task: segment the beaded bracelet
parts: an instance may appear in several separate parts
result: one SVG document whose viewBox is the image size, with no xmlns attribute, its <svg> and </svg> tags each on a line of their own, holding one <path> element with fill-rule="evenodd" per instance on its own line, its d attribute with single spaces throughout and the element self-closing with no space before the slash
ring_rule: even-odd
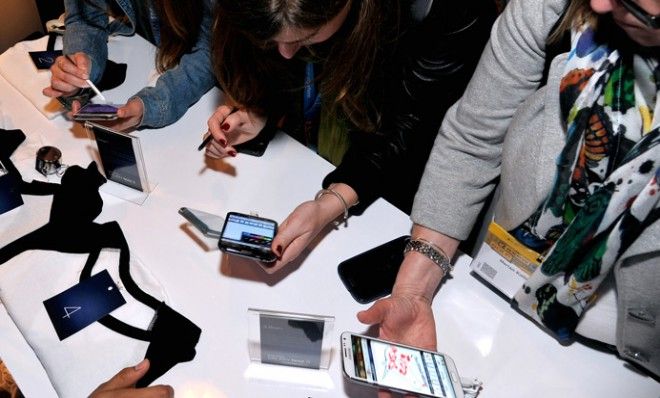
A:
<svg viewBox="0 0 660 398">
<path fill-rule="evenodd" d="M 405 247 L 404 251 L 404 255 L 411 251 L 417 252 L 427 257 L 443 270 L 444 274 L 446 275 L 453 270 L 453 266 L 451 263 L 449 258 L 443 250 L 433 243 L 421 238 L 412 238 Z"/>
<path fill-rule="evenodd" d="M 343 214 L 343 218 L 340 222 L 336 220 L 333 222 L 335 227 L 337 227 L 343 222 L 345 227 L 348 227 L 347 220 L 349 216 L 348 211 L 349 207 L 346 201 L 341 194 L 330 188 L 326 188 L 328 189 L 323 189 L 319 190 L 315 196 L 314 200 L 318 200 L 321 197 L 326 194 L 331 194 L 338 198 L 342 204 L 344 208 Z"/>
</svg>

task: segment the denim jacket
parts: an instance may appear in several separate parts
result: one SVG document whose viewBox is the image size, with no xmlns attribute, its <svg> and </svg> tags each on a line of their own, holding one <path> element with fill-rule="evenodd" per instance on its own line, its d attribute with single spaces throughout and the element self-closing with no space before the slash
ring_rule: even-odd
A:
<svg viewBox="0 0 660 398">
<path fill-rule="evenodd" d="M 212 23 L 212 0 L 206 0 L 206 6 L 198 39 L 191 51 L 183 56 L 177 66 L 163 73 L 159 78 L 154 87 L 145 87 L 134 95 L 144 103 L 144 113 L 140 127 L 150 127 L 157 128 L 173 123 L 181 117 L 189 107 L 201 98 L 215 83 L 210 54 L 210 31 Z M 107 43 L 108 35 L 131 35 L 135 33 L 135 19 L 134 0 L 64 0 L 66 10 L 64 44 L 64 54 L 83 52 L 90 57 L 92 64 L 90 79 L 95 82 L 99 81 L 104 71 L 108 54 Z M 109 22 L 107 11 L 109 1 L 115 1 L 128 17 L 128 23 L 117 19 Z"/>
</svg>

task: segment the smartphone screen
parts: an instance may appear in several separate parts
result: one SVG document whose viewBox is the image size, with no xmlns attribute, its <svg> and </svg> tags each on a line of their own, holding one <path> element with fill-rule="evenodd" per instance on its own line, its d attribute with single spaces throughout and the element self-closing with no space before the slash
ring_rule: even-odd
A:
<svg viewBox="0 0 660 398">
<path fill-rule="evenodd" d="M 227 214 L 219 243 L 220 249 L 229 253 L 241 255 L 256 258 L 262 261 L 274 261 L 276 258 L 271 249 L 271 244 L 277 230 L 277 224 L 275 221 L 245 214 L 231 212 Z"/>
<path fill-rule="evenodd" d="M 397 238 L 344 261 L 338 265 L 338 271 L 340 278 L 352 296 L 357 302 L 365 304 L 390 294 L 396 279 L 397 274 L 404 257 L 403 252 L 410 236 L 406 235 Z"/>
<path fill-rule="evenodd" d="M 76 120 L 112 120 L 117 118 L 117 113 L 118 107 L 113 105 L 105 104 L 99 104 L 89 103 L 84 106 L 77 112 L 72 116 Z"/>
<path fill-rule="evenodd" d="M 349 346 L 350 350 L 343 351 L 345 357 L 349 352 L 352 358 L 344 358 L 344 370 L 348 377 L 355 380 L 384 387 L 390 389 L 415 393 L 434 397 L 457 398 L 452 379 L 457 380 L 457 374 L 451 370 L 454 366 L 452 361 L 442 354 L 413 348 L 363 336 L 346 333 L 341 335 L 343 347 Z"/>
</svg>

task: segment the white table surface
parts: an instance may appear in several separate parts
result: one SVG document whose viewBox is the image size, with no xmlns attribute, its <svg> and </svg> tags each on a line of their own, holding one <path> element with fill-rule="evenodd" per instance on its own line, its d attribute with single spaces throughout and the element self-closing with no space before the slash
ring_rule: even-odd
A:
<svg viewBox="0 0 660 398">
<path fill-rule="evenodd" d="M 342 376 L 338 352 L 339 334 L 346 330 L 362 333 L 368 329 L 357 321 L 355 314 L 368 306 L 356 304 L 337 277 L 336 266 L 342 260 L 409 231 L 409 217 L 381 199 L 361 216 L 349 219 L 349 228 L 329 232 L 311 251 L 277 275 L 267 275 L 252 261 L 222 256 L 219 251 L 205 251 L 186 233 L 187 223 L 177 212 L 182 205 L 220 215 L 230 211 L 253 212 L 281 222 L 297 204 L 314 196 L 324 175 L 332 169 L 331 165 L 283 133 L 277 135 L 262 158 L 243 155 L 221 162 L 209 162 L 196 149 L 208 118 L 221 97 L 215 88 L 194 105 L 180 121 L 163 129 L 139 131 L 149 177 L 159 184 L 142 206 L 104 194 L 104 209 L 96 222 L 119 221 L 132 250 L 165 287 L 172 306 L 201 327 L 202 333 L 194 361 L 177 365 L 156 382 L 172 384 L 178 397 L 375 397 L 374 390 L 347 382 Z M 480 397 L 660 397 L 660 384 L 614 356 L 576 343 L 565 348 L 521 316 L 469 272 L 469 256 L 459 257 L 452 278 L 445 283 L 434 301 L 440 350 L 452 356 L 462 376 L 477 377 L 485 384 Z M 329 371 L 315 371 L 280 368 L 265 376 L 249 364 L 247 308 L 257 308 L 334 316 L 333 351 Z M 82 128 L 61 117 L 48 121 L 0 76 L 0 127 L 22 129 L 30 138 L 28 145 L 56 145 L 63 151 L 63 163 L 86 165 L 91 160 L 89 139 Z M 8 366 L 26 396 L 44 398 L 57 396 L 40 364 L 4 309 L 0 306 L 0 357 Z M 140 38 L 118 38 L 111 41 L 111 60 L 128 63 L 128 80 L 106 95 L 112 102 L 123 102 L 147 81 L 152 70 L 153 49 Z M 0 244 L 7 244 L 2 238 L 3 218 L 0 214 Z"/>
</svg>

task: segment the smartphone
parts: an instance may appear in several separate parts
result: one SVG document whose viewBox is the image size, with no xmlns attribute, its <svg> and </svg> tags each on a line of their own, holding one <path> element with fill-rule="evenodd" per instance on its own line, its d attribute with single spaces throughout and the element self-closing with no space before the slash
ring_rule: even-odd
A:
<svg viewBox="0 0 660 398">
<path fill-rule="evenodd" d="M 259 137 L 255 137 L 255 138 L 251 140 L 241 144 L 235 145 L 234 148 L 240 153 L 249 155 L 259 157 L 263 155 L 270 141 L 259 139 Z"/>
<path fill-rule="evenodd" d="M 271 243 L 277 231 L 277 223 L 272 220 L 250 215 L 233 212 L 228 212 L 220 236 L 218 247 L 223 251 L 227 253 L 255 259 L 266 263 L 273 262 L 277 259 L 276 255 L 271 251 Z"/>
<path fill-rule="evenodd" d="M 395 343 L 367 336 L 344 332 L 341 337 L 342 366 L 345 377 L 356 382 L 402 393 L 410 393 L 428 397 L 449 398 L 463 398 L 463 392 L 459 376 L 454 363 L 451 358 L 444 354 Z"/>
<path fill-rule="evenodd" d="M 191 208 L 181 207 L 178 212 L 196 228 L 201 233 L 205 236 L 211 238 L 220 238 L 221 234 L 221 230 L 224 222 L 223 218 L 215 215 Z"/>
<path fill-rule="evenodd" d="M 403 251 L 410 238 L 409 234 L 395 239 L 341 262 L 338 267 L 338 273 L 344 285 L 355 300 L 363 305 L 390 294 L 404 256 Z"/>
<path fill-rule="evenodd" d="M 259 157 L 263 155 L 274 136 L 277 131 L 277 129 L 269 124 L 267 124 L 257 136 L 250 140 L 246 142 L 241 144 L 235 145 L 235 149 L 240 153 Z"/>
<path fill-rule="evenodd" d="M 73 119 L 77 121 L 90 121 L 109 120 L 113 120 L 117 119 L 117 114 L 118 106 L 107 104 L 99 104 L 89 103 L 80 108 L 80 110 L 73 115 Z"/>
</svg>

